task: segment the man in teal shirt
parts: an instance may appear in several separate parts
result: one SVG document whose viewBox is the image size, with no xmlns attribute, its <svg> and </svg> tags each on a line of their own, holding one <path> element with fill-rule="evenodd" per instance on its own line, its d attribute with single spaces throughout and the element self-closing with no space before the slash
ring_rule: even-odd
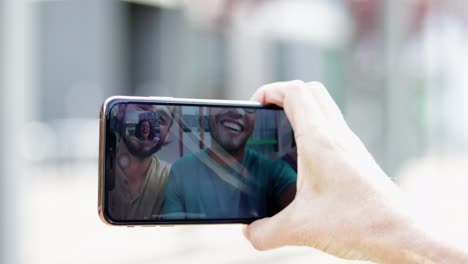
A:
<svg viewBox="0 0 468 264">
<path fill-rule="evenodd" d="M 246 219 L 270 216 L 288 205 L 294 198 L 296 190 L 296 173 L 291 167 L 281 160 L 272 160 L 261 154 L 246 148 L 247 141 L 254 129 L 255 115 L 255 109 L 229 108 L 209 108 L 209 125 L 211 130 L 212 142 L 211 147 L 194 154 L 185 156 L 174 163 L 168 178 L 162 217 L 166 219 L 235 219 L 242 218 Z"/>
</svg>

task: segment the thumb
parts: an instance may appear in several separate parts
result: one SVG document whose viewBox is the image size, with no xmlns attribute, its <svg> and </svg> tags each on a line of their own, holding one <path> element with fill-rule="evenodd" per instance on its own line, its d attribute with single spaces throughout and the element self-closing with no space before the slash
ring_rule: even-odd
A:
<svg viewBox="0 0 468 264">
<path fill-rule="evenodd" d="M 286 221 L 284 221 L 286 215 L 284 210 L 272 217 L 265 218 L 255 221 L 244 228 L 244 236 L 248 239 L 257 250 L 266 250 L 281 247 L 286 245 L 289 240 L 288 228 L 289 226 Z"/>
</svg>

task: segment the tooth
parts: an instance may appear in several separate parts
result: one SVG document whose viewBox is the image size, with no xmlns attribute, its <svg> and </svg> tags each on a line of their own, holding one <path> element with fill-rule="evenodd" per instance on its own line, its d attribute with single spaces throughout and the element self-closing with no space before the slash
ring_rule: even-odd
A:
<svg viewBox="0 0 468 264">
<path fill-rule="evenodd" d="M 238 124 L 231 122 L 226 121 L 225 123 L 224 121 L 224 125 L 227 127 L 236 131 L 240 131 L 241 129 L 241 128 Z"/>
</svg>

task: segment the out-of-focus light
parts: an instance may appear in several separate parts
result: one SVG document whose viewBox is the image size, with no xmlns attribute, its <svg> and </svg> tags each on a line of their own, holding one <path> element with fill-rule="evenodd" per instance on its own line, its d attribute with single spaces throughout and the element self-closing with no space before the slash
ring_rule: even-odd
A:
<svg viewBox="0 0 468 264">
<path fill-rule="evenodd" d="M 98 147 L 99 137 L 98 120 L 88 119 L 64 119 L 62 120 L 56 120 L 51 123 L 51 127 L 56 131 L 57 152 L 54 159 L 60 161 L 75 161 L 73 162 L 92 160 L 97 160 L 98 156 Z"/>
<path fill-rule="evenodd" d="M 82 159 L 87 160 L 85 159 L 92 160 L 97 160 L 98 156 L 98 151 L 99 139 L 98 135 L 99 131 L 99 122 L 96 118 L 96 120 L 83 120 L 78 130 L 76 142 L 77 151 L 77 155 Z"/>
<path fill-rule="evenodd" d="M 30 122 L 20 129 L 20 137 L 22 140 L 18 142 L 17 146 L 22 159 L 28 162 L 72 161 L 76 162 L 81 161 L 97 160 L 98 156 L 99 132 L 99 123 L 97 119 L 67 119 L 63 120 L 56 120 L 48 124 L 40 122 Z"/>
</svg>

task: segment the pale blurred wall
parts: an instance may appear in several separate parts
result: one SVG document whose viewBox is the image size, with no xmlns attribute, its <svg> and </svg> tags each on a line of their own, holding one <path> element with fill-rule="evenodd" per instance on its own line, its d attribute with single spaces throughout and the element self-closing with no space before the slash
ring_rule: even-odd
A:
<svg viewBox="0 0 468 264">
<path fill-rule="evenodd" d="M 219 31 L 201 31 L 190 24 L 182 8 L 163 8 L 156 6 L 126 3 L 120 7 L 126 10 L 125 18 L 128 28 L 121 30 L 127 33 L 128 38 L 126 40 L 128 47 L 126 51 L 129 58 L 127 77 L 130 83 L 126 93 L 148 96 L 167 96 L 201 98 L 219 98 L 223 96 L 223 64 L 219 63 L 223 55 L 222 44 Z"/>
<path fill-rule="evenodd" d="M 35 15 L 36 44 L 35 48 L 37 75 L 37 88 L 40 92 L 37 99 L 39 106 L 37 118 L 42 121 L 71 118 L 97 118 L 99 109 L 104 99 L 111 95 L 124 93 L 128 89 L 129 83 L 127 78 L 128 64 L 125 29 L 126 27 L 125 14 L 118 2 L 114 0 L 84 0 L 80 1 L 40 1 L 32 3 Z"/>
<path fill-rule="evenodd" d="M 21 129 L 27 121 L 31 119 L 31 113 L 34 108 L 34 94 L 31 90 L 32 79 L 31 56 L 31 32 L 30 23 L 31 13 L 24 1 L 3 0 L 0 4 L 1 8 L 0 25 L 1 40 L 0 49 L 1 64 L 0 95 L 0 119 L 1 123 L 0 154 L 1 163 L 0 170 L 1 196 L 0 207 L 1 236 L 0 240 L 1 252 L 0 259 L 6 263 L 15 263 L 18 259 L 17 249 L 18 251 L 20 228 L 19 223 L 19 206 L 23 198 L 19 192 L 20 178 L 24 176 L 24 162 L 21 158 L 18 146 L 22 139 L 20 135 Z"/>
<path fill-rule="evenodd" d="M 215 31 L 204 32 L 192 27 L 187 20 L 183 11 L 179 8 L 168 9 L 145 5 L 133 4 L 113 0 L 95 1 L 39 1 L 35 5 L 37 15 L 38 45 L 37 49 L 39 88 L 43 92 L 40 99 L 41 119 L 49 120 L 71 117 L 76 118 L 89 118 L 96 117 L 96 110 L 106 97 L 115 94 L 152 95 L 209 98 L 223 97 L 222 86 L 223 65 L 218 62 L 223 55 L 220 46 L 219 34 Z"/>
<path fill-rule="evenodd" d="M 6 175 L 6 171 L 4 162 L 5 158 L 5 152 L 3 149 L 0 153 L 0 215 L 6 215 L 5 202 L 5 197 L 6 195 L 4 189 L 6 186 L 5 180 L 3 175 Z M 1 1 L 0 4 L 0 80 L 4 80 L 4 60 L 3 56 L 4 46 L 4 1 Z M 6 221 L 4 217 L 0 217 L 0 263 L 7 263 L 5 246 L 6 240 Z M 1 81 L 0 86 L 0 98 L 4 98 L 5 94 L 4 90 L 5 90 L 3 81 Z M 2 145 L 5 138 L 3 129 L 0 129 L 0 145 Z M 4 111 L 0 111 L 0 124 L 4 124 Z M 3 99 L 1 99 L 0 104 L 3 104 Z"/>
</svg>

